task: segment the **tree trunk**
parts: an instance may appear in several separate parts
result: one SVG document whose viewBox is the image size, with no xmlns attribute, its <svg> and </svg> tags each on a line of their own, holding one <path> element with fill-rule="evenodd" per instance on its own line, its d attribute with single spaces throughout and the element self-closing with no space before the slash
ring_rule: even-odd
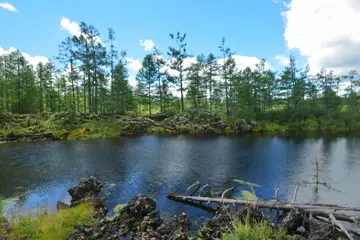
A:
<svg viewBox="0 0 360 240">
<path fill-rule="evenodd" d="M 182 67 L 180 67 L 180 84 L 181 100 L 181 110 L 183 113 L 184 109 L 184 105 L 183 90 L 183 84 Z"/>
</svg>

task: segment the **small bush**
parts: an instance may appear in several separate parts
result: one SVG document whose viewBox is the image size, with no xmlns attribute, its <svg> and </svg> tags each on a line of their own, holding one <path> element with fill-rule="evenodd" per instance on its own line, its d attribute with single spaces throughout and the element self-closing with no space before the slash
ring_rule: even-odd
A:
<svg viewBox="0 0 360 240">
<path fill-rule="evenodd" d="M 317 119 L 315 118 L 310 118 L 305 120 L 303 128 L 305 128 L 302 130 L 312 132 L 314 131 L 317 131 L 319 129 L 319 125 Z"/>
<path fill-rule="evenodd" d="M 224 235 L 223 239 L 226 240 L 287 240 L 290 238 L 287 234 L 285 229 L 274 229 L 265 221 L 258 223 L 251 224 L 248 217 L 245 222 L 237 221 L 234 223 L 234 230 L 232 233 Z"/>
</svg>

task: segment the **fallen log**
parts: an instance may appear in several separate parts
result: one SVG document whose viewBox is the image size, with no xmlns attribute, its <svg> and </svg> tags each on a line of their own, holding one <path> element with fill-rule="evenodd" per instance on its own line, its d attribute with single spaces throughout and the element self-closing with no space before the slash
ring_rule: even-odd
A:
<svg viewBox="0 0 360 240">
<path fill-rule="evenodd" d="M 259 208 L 279 209 L 280 210 L 289 211 L 295 209 L 297 209 L 310 215 L 316 218 L 321 217 L 330 220 L 328 223 L 338 228 L 351 240 L 353 239 L 349 232 L 349 231 L 357 235 L 360 234 L 356 229 L 347 229 L 338 221 L 343 221 L 351 223 L 359 223 L 359 216 L 353 215 L 347 215 L 338 211 L 360 211 L 360 208 L 348 207 L 329 204 L 308 204 L 290 203 L 278 201 L 273 201 L 269 202 L 256 200 L 257 201 L 246 200 L 242 200 L 222 198 L 215 198 L 195 196 L 180 195 L 175 193 L 168 193 L 168 198 L 173 200 L 192 203 L 195 202 L 200 202 L 213 203 L 235 205 L 241 206 L 242 205 L 253 205 Z"/>
<path fill-rule="evenodd" d="M 186 201 L 194 201 L 210 203 L 226 204 L 237 205 L 255 205 L 260 208 L 278 209 L 281 210 L 289 211 L 293 209 L 299 209 L 304 211 L 310 214 L 319 216 L 324 217 L 328 217 L 328 214 L 331 213 L 339 220 L 354 223 L 358 222 L 358 216 L 349 216 L 338 212 L 341 211 L 360 211 L 360 208 L 347 207 L 343 206 L 334 205 L 326 204 L 308 204 L 290 203 L 278 201 L 269 202 L 263 201 L 240 200 L 236 199 L 218 198 L 203 197 L 193 196 L 180 195 L 175 193 L 168 193 L 168 198 L 171 199 Z"/>
</svg>

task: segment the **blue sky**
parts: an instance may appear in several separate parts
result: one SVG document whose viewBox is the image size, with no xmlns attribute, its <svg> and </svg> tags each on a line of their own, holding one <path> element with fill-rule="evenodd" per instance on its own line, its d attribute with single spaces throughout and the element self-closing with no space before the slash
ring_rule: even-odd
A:
<svg viewBox="0 0 360 240">
<path fill-rule="evenodd" d="M 8 3 L 15 7 L 19 13 L 12 12 L 0 8 L 0 22 L 5 24 L 0 24 L 0 30 L 3 36 L 0 40 L 0 47 L 7 49 L 14 47 L 31 55 L 37 55 L 51 58 L 56 55 L 58 50 L 57 46 L 69 33 L 61 27 L 60 22 L 63 16 L 73 22 L 79 23 L 83 21 L 93 25 L 99 29 L 103 41 L 107 36 L 107 28 L 112 27 L 116 32 L 118 47 L 127 50 L 128 56 L 134 59 L 142 59 L 146 52 L 139 43 L 140 39 L 151 39 L 164 53 L 167 49 L 167 45 L 172 44 L 168 33 L 178 31 L 187 33 L 188 50 L 191 54 L 206 53 L 219 54 L 218 46 L 222 37 L 226 37 L 228 45 L 239 55 L 252 56 L 259 58 L 266 58 L 275 66 L 274 56 L 282 54 L 287 54 L 284 39 L 284 20 L 280 13 L 286 9 L 282 4 L 276 4 L 271 0 L 236 1 L 238 0 L 214 1 L 199 0 L 195 1 L 184 0 L 180 1 L 157 0 L 153 1 L 146 0 L 124 1 L 115 0 L 97 1 L 87 0 L 68 1 L 52 1 L 38 0 L 34 1 L 18 0 L 9 0 Z"/>
<path fill-rule="evenodd" d="M 199 53 L 220 55 L 218 48 L 222 37 L 226 37 L 228 46 L 239 56 L 243 56 L 242 62 L 237 65 L 242 66 L 248 62 L 252 64 L 260 58 L 266 58 L 273 69 L 281 69 L 291 53 L 297 57 L 300 67 L 309 62 L 311 68 L 317 70 L 321 67 L 331 68 L 339 71 L 345 71 L 351 68 L 360 67 L 360 57 L 354 57 L 354 53 L 360 47 L 360 28 L 353 26 L 352 22 L 360 22 L 359 12 L 360 5 L 358 0 L 287 0 L 283 2 L 279 0 L 225 0 L 221 1 L 209 0 L 137 0 L 130 1 L 114 0 L 95 1 L 91 0 L 32 0 L 9 0 L 5 3 L 0 1 L 0 51 L 6 51 L 11 47 L 17 48 L 31 56 L 42 56 L 48 58 L 52 58 L 58 54 L 58 44 L 67 36 L 71 34 L 71 29 L 82 21 L 95 26 L 100 31 L 102 40 L 107 40 L 107 27 L 112 27 L 116 32 L 116 36 L 119 49 L 125 49 L 128 53 L 128 57 L 140 63 L 147 51 L 139 44 L 140 40 L 151 40 L 164 54 L 172 43 L 168 33 L 179 31 L 187 33 L 188 52 L 194 55 Z M 62 19 L 66 20 L 71 26 L 61 26 Z"/>
</svg>

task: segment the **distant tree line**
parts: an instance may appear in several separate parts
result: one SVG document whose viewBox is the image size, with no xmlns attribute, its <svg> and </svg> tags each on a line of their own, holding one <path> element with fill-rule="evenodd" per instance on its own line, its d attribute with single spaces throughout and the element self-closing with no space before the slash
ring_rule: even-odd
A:
<svg viewBox="0 0 360 240">
<path fill-rule="evenodd" d="M 163 54 L 156 48 L 144 57 L 141 68 L 136 77 L 138 83 L 136 87 L 130 86 L 128 80 L 129 76 L 126 59 L 126 52 L 117 49 L 114 29 L 108 29 L 108 36 L 105 42 L 100 41 L 100 34 L 94 26 L 80 23 L 81 32 L 79 36 L 67 37 L 59 46 L 59 55 L 54 59 L 58 62 L 39 63 L 35 68 L 24 58 L 19 50 L 0 56 L 0 114 L 15 113 L 21 114 L 32 113 L 70 111 L 77 113 L 100 114 L 125 114 L 130 112 L 141 115 L 162 112 L 179 112 L 191 108 L 217 112 L 233 118 L 241 118 L 262 120 L 295 121 L 303 121 L 316 118 L 325 121 L 341 118 L 347 124 L 359 120 L 359 98 L 360 76 L 355 70 L 344 76 L 335 76 L 333 72 L 322 69 L 317 75 L 310 75 L 308 66 L 302 69 L 298 68 L 294 57 L 290 56 L 289 63 L 283 71 L 277 72 L 266 68 L 266 60 L 262 59 L 254 68 L 237 69 L 233 51 L 226 46 L 225 37 L 222 41 L 216 54 L 211 53 L 206 56 L 200 53 L 189 67 L 183 64 L 192 57 L 187 51 L 186 33 L 169 34 L 174 44 L 168 48 L 167 54 Z M 346 82 L 348 87 L 341 89 L 341 84 Z"/>
</svg>

